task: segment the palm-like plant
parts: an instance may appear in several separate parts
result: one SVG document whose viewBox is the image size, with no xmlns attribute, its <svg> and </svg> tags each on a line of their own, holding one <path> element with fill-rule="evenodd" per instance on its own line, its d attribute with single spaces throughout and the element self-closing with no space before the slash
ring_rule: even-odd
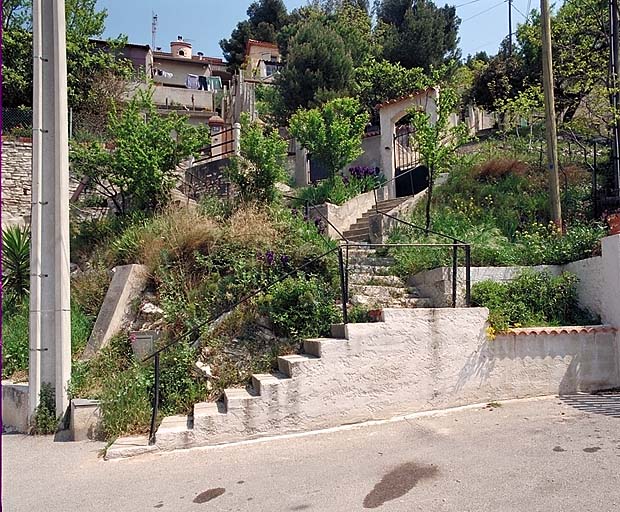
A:
<svg viewBox="0 0 620 512">
<path fill-rule="evenodd" d="M 15 298 L 17 301 L 21 301 L 28 293 L 30 277 L 29 275 L 30 255 L 30 234 L 28 228 L 14 227 L 6 228 L 2 233 L 2 286 L 4 293 Z"/>
</svg>

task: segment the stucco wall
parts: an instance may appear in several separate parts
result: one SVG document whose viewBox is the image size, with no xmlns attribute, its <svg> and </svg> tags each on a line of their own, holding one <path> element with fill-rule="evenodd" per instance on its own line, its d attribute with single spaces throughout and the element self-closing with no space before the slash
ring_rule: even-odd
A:
<svg viewBox="0 0 620 512">
<path fill-rule="evenodd" d="M 193 429 L 188 427 L 184 416 L 168 418 L 157 433 L 157 445 L 160 450 L 226 442 L 273 434 L 323 428 L 421 411 L 493 400 L 592 390 L 618 385 L 617 351 L 614 334 L 610 328 L 602 328 L 597 332 L 543 334 L 526 336 L 509 335 L 492 340 L 486 338 L 485 331 L 488 312 L 485 308 L 463 308 L 459 309 L 384 309 L 383 314 L 385 322 L 347 325 L 347 340 L 327 339 L 307 341 L 306 351 L 320 357 L 290 356 L 280 359 L 280 370 L 293 378 L 279 378 L 267 375 L 256 376 L 256 394 L 249 394 L 244 390 L 226 390 L 226 409 L 219 408 L 214 404 L 203 404 L 195 408 Z"/>
<path fill-rule="evenodd" d="M 332 238 L 337 239 L 341 238 L 336 229 L 342 234 L 346 231 L 366 212 L 374 206 L 375 200 L 374 192 L 370 191 L 359 195 L 339 206 L 330 203 L 326 203 L 310 210 L 310 217 L 318 216 L 316 209 L 325 217 L 326 217 L 333 226 L 327 224 L 327 234 Z"/>
<path fill-rule="evenodd" d="M 486 280 L 501 282 L 510 281 L 525 269 L 530 269 L 538 272 L 545 271 L 558 276 L 563 272 L 569 272 L 575 274 L 579 280 L 577 287 L 580 306 L 595 315 L 602 317 L 602 295 L 601 291 L 604 287 L 603 264 L 601 257 L 596 257 L 570 263 L 566 265 L 552 265 L 500 267 L 471 267 L 471 285 Z M 435 307 L 446 307 L 451 305 L 452 297 L 452 269 L 448 267 L 441 267 L 432 270 L 421 272 L 410 277 L 408 281 L 410 285 L 416 287 L 422 296 L 430 298 Z M 457 273 L 457 303 L 463 306 L 465 295 L 465 267 L 459 267 Z"/>
<path fill-rule="evenodd" d="M 379 167 L 383 173 L 382 167 L 381 150 L 381 139 L 380 134 L 366 137 L 362 138 L 362 155 L 342 169 L 342 173 L 346 173 L 350 167 L 359 166 L 363 166 L 375 168 Z"/>
</svg>

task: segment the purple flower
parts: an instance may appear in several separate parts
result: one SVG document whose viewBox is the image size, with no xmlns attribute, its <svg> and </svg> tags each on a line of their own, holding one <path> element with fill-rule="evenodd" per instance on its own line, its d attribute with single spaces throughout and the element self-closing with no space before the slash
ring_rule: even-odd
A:
<svg viewBox="0 0 620 512">
<path fill-rule="evenodd" d="M 343 180 L 344 185 L 349 185 L 350 180 L 349 176 L 345 176 L 342 178 Z"/>
<path fill-rule="evenodd" d="M 270 266 L 273 264 L 275 255 L 273 251 L 269 250 L 265 252 L 265 262 Z"/>
<path fill-rule="evenodd" d="M 289 256 L 285 254 L 282 254 L 280 258 L 281 265 L 283 266 L 287 266 L 290 260 Z"/>
</svg>

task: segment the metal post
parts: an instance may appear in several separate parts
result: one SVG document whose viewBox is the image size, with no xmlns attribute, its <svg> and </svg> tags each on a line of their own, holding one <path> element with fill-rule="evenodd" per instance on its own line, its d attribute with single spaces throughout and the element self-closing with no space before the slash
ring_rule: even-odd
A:
<svg viewBox="0 0 620 512">
<path fill-rule="evenodd" d="M 471 247 L 469 244 L 465 246 L 465 256 L 466 278 L 466 286 L 465 303 L 468 308 L 471 304 Z"/>
<path fill-rule="evenodd" d="M 338 252 L 339 267 L 341 288 L 341 295 L 343 318 L 343 322 L 345 325 L 348 324 L 347 299 L 346 281 L 345 280 L 344 267 L 343 254 L 342 247 L 339 247 Z"/>
<path fill-rule="evenodd" d="M 597 167 L 597 144 L 595 140 L 594 142 L 593 167 L 593 199 L 594 217 L 597 218 L 599 214 L 598 203 Z"/>
<path fill-rule="evenodd" d="M 154 396 L 152 410 L 152 414 L 150 426 L 149 441 L 149 445 L 155 444 L 156 440 L 155 431 L 156 421 L 158 410 L 159 397 L 160 385 L 160 354 L 156 353 L 154 357 L 154 372 L 155 376 L 154 391 Z"/>
<path fill-rule="evenodd" d="M 456 242 L 453 242 L 452 255 L 452 307 L 456 309 L 457 297 L 457 268 L 458 246 Z"/>
</svg>

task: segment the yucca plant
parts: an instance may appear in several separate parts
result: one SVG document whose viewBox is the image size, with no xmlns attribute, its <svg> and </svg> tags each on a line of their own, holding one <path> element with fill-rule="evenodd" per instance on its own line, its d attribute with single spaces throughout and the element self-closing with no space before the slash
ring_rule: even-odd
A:
<svg viewBox="0 0 620 512">
<path fill-rule="evenodd" d="M 30 234 L 28 228 L 14 227 L 10 227 L 2 231 L 2 286 L 5 296 L 14 298 L 18 303 L 28 294 L 30 278 L 29 274 L 30 254 Z"/>
</svg>

